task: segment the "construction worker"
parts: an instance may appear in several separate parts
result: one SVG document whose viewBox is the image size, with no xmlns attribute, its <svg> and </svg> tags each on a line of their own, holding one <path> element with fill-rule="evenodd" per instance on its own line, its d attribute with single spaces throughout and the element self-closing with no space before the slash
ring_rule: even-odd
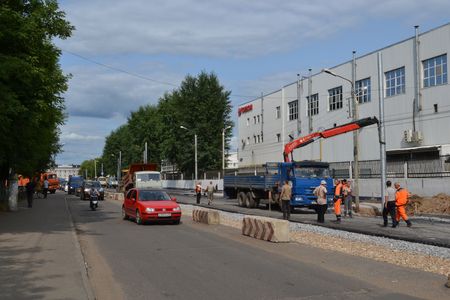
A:
<svg viewBox="0 0 450 300">
<path fill-rule="evenodd" d="M 387 181 L 386 184 L 386 192 L 383 210 L 382 213 L 384 224 L 383 222 L 383 227 L 387 227 L 388 225 L 388 213 L 391 217 L 392 221 L 392 227 L 396 227 L 397 223 L 396 218 L 396 190 L 390 185 L 392 185 L 391 181 Z"/>
<path fill-rule="evenodd" d="M 282 188 L 280 196 L 282 205 L 283 219 L 288 220 L 289 220 L 290 216 L 290 202 L 292 195 L 292 189 L 290 185 L 288 180 L 285 180 L 285 182 Z"/>
<path fill-rule="evenodd" d="M 405 222 L 406 222 L 408 227 L 412 226 L 411 222 L 408 218 L 408 217 L 406 213 L 406 206 L 408 202 L 409 194 L 409 192 L 404 187 L 403 189 L 397 181 L 394 185 L 394 186 L 396 190 L 396 206 L 397 210 L 396 217 L 396 227 L 399 223 L 401 217 Z"/>
<path fill-rule="evenodd" d="M 196 203 L 199 204 L 200 204 L 201 196 L 202 189 L 201 184 L 201 182 L 198 182 L 195 188 L 196 198 Z"/>
<path fill-rule="evenodd" d="M 344 190 L 343 188 L 345 184 L 346 186 L 346 181 L 344 178 L 342 181 L 338 180 L 335 181 L 336 187 L 335 185 L 334 204 L 334 209 L 337 221 L 337 223 L 340 223 L 341 221 L 341 205 L 343 198 L 343 194 Z"/>
</svg>

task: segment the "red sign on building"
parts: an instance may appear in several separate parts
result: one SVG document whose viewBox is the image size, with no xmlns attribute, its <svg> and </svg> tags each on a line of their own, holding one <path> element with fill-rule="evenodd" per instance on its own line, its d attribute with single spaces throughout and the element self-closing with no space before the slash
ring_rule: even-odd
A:
<svg viewBox="0 0 450 300">
<path fill-rule="evenodd" d="M 247 104 L 249 105 L 246 105 L 242 107 L 241 106 L 238 110 L 238 116 L 239 116 L 243 113 L 245 113 L 251 111 L 253 109 L 253 105 L 251 104 Z"/>
</svg>

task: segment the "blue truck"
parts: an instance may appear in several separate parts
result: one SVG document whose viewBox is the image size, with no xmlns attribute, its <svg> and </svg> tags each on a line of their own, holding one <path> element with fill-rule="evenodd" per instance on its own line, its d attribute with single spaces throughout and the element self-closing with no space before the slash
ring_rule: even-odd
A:
<svg viewBox="0 0 450 300">
<path fill-rule="evenodd" d="M 333 201 L 333 181 L 329 174 L 329 163 L 313 161 L 302 161 L 300 162 L 270 162 L 265 164 L 265 173 L 261 175 L 233 175 L 224 177 L 224 192 L 226 197 L 238 200 L 238 205 L 243 207 L 254 208 L 264 205 L 280 205 L 279 192 L 284 181 L 287 179 L 292 187 L 292 197 L 290 203 L 292 209 L 303 207 L 314 209 L 317 197 L 313 194 L 314 189 L 318 186 L 323 179 L 327 182 L 327 202 L 331 205 Z"/>
<path fill-rule="evenodd" d="M 333 203 L 333 180 L 330 175 L 328 163 L 315 161 L 294 161 L 293 154 L 294 150 L 298 148 L 303 147 L 319 139 L 324 139 L 360 129 L 364 127 L 379 123 L 376 117 L 368 117 L 345 124 L 320 131 L 314 132 L 285 144 L 283 154 L 284 162 L 273 162 L 265 164 L 265 173 L 262 175 L 244 175 L 224 176 L 224 192 L 227 197 L 237 199 L 240 206 L 250 208 L 259 207 L 260 204 L 276 204 L 280 205 L 279 190 L 285 180 L 288 180 L 292 188 L 292 196 L 290 202 L 292 208 L 300 207 L 315 208 L 316 198 L 313 193 L 314 189 L 320 185 L 321 180 L 327 181 L 327 201 L 329 205 Z"/>
</svg>

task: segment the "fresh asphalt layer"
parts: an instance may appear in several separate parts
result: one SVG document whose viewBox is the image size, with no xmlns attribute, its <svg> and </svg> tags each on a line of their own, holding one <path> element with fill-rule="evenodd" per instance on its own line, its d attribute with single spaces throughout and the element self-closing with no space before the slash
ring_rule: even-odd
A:
<svg viewBox="0 0 450 300">
<path fill-rule="evenodd" d="M 211 226 L 192 222 L 190 216 L 184 216 L 180 225 L 162 224 L 152 224 L 140 226 L 131 221 L 121 220 L 121 202 L 112 200 L 102 201 L 97 211 L 89 211 L 88 201 L 82 201 L 73 196 L 67 196 L 66 200 L 81 239 L 88 241 L 82 248 L 101 257 L 108 267 L 100 276 L 112 278 L 110 286 L 118 288 L 125 299 L 330 299 L 412 299 L 423 298 L 438 299 L 443 297 L 447 291 L 443 284 L 442 276 L 330 251 L 323 250 L 294 243 L 270 243 L 242 236 L 239 230 L 219 225 Z M 96 261 L 87 254 L 89 270 L 97 269 Z"/>
<path fill-rule="evenodd" d="M 450 223 L 446 222 L 437 222 L 432 219 L 416 218 L 412 217 L 413 226 L 409 229 L 402 220 L 399 227 L 395 228 L 387 227 L 382 226 L 383 221 L 381 217 L 369 217 L 355 216 L 352 218 L 343 218 L 340 224 L 335 222 L 335 217 L 332 211 L 325 215 L 325 224 L 321 224 L 316 221 L 317 216 L 313 210 L 305 209 L 296 209 L 295 213 L 291 213 L 291 221 L 296 222 L 326 227 L 334 229 L 370 235 L 390 238 L 394 239 L 443 247 L 450 248 Z M 282 218 L 282 213 L 275 208 L 271 211 L 262 206 L 258 208 L 251 209 L 237 206 L 237 199 L 228 199 L 218 196 L 216 196 L 212 208 L 229 212 L 277 218 Z M 175 196 L 180 203 L 197 205 L 195 203 L 196 199 L 192 192 L 176 190 L 167 190 L 169 194 Z M 198 206 L 208 207 L 206 197 L 202 196 L 201 204 Z"/>
</svg>

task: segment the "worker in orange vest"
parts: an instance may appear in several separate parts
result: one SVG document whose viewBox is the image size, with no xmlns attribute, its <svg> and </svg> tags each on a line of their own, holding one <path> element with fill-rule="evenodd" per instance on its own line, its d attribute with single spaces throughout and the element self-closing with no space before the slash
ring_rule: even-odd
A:
<svg viewBox="0 0 450 300">
<path fill-rule="evenodd" d="M 343 188 L 347 181 L 344 179 L 341 181 L 337 180 L 335 181 L 336 187 L 335 185 L 334 204 L 334 209 L 337 221 L 337 223 L 340 223 L 341 221 L 341 205 L 343 198 L 343 194 L 344 190 Z"/>
<path fill-rule="evenodd" d="M 396 190 L 396 197 L 395 195 L 396 203 L 396 224 L 392 227 L 396 227 L 399 223 L 401 217 L 405 222 L 406 222 L 408 227 L 412 226 L 411 222 L 408 218 L 407 214 L 406 213 L 406 206 L 408 202 L 409 194 L 409 192 L 404 187 L 403 189 L 397 181 L 394 185 L 394 186 Z"/>
</svg>

